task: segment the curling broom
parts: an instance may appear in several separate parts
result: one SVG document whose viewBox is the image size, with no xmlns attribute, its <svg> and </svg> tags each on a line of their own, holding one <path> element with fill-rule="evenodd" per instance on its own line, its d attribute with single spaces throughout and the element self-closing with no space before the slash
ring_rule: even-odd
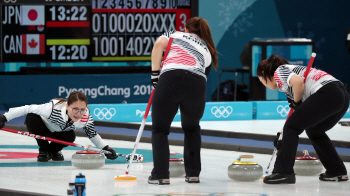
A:
<svg viewBox="0 0 350 196">
<path fill-rule="evenodd" d="M 151 93 L 151 94 L 146 110 L 140 127 L 139 130 L 135 143 L 133 149 L 131 156 L 132 157 L 133 157 L 135 153 L 139 142 L 145 125 L 148 115 L 152 102 L 152 100 L 154 92 L 155 89 L 153 89 Z M 132 163 L 132 159 L 130 159 L 128 164 L 127 166 L 126 175 L 119 175 L 114 177 L 115 180 L 136 180 L 137 178 L 136 176 L 130 175 L 129 176 L 129 171 Z"/>
<path fill-rule="evenodd" d="M 152 100 L 155 89 L 153 89 L 145 112 L 140 128 L 135 142 L 131 157 L 133 157 L 136 150 L 139 142 L 145 125 L 148 115 L 149 110 L 152 103 Z M 135 176 L 129 175 L 129 170 L 131 166 L 132 162 L 132 160 L 130 160 L 127 166 L 126 175 L 119 175 L 114 177 L 115 180 L 135 180 L 138 178 Z M 163 61 L 165 60 L 170 50 L 171 44 L 173 40 L 173 39 L 171 36 L 170 38 L 167 45 L 165 53 L 163 57 Z M 159 67 L 162 68 L 162 65 Z"/>
</svg>

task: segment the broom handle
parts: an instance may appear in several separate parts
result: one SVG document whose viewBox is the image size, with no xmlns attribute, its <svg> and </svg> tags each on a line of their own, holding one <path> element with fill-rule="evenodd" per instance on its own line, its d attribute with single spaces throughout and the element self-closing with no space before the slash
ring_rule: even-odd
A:
<svg viewBox="0 0 350 196">
<path fill-rule="evenodd" d="M 87 149 L 92 151 L 96 151 L 101 152 L 106 154 L 110 154 L 110 152 L 94 148 L 87 148 L 82 145 L 65 141 L 60 140 L 51 138 L 49 137 L 33 134 L 34 133 L 24 132 L 7 128 L 4 127 L 0 130 L 13 133 L 25 136 L 31 137 L 37 139 L 48 141 L 49 141 L 66 145 L 76 147 Z M 126 157 L 126 155 L 118 153 L 116 154 L 119 156 Z"/>
<path fill-rule="evenodd" d="M 131 156 L 132 157 L 133 157 L 135 153 L 139 142 L 145 125 L 148 115 L 148 113 L 152 104 L 152 100 L 155 89 L 153 89 L 151 93 L 150 97 L 145 113 L 140 127 L 139 130 L 134 146 Z M 163 57 L 163 63 L 166 58 L 170 50 L 170 49 L 173 39 L 171 36 L 170 38 L 167 45 L 165 53 Z M 128 175 L 130 167 L 131 167 L 132 162 L 131 158 L 127 166 L 126 174 Z M 163 65 L 164 64 L 161 64 L 160 69 L 162 69 Z"/>
<path fill-rule="evenodd" d="M 152 104 L 152 100 L 155 89 L 153 89 L 151 93 L 149 101 L 144 115 L 143 118 L 141 125 L 139 129 L 139 131 L 135 142 L 131 156 L 132 157 L 134 157 L 136 150 L 138 146 L 138 144 L 142 135 L 143 130 L 147 119 L 150 108 Z M 128 164 L 127 167 L 126 174 L 128 174 L 131 167 L 132 161 L 132 159 L 130 159 Z"/>
</svg>

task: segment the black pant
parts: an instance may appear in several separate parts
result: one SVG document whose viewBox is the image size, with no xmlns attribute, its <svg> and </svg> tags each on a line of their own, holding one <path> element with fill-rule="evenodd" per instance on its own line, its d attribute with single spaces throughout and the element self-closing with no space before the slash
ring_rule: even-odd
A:
<svg viewBox="0 0 350 196">
<path fill-rule="evenodd" d="M 345 114 L 349 106 L 349 95 L 344 86 L 339 82 L 332 82 L 321 88 L 302 103 L 294 112 L 287 121 L 283 129 L 282 147 L 278 152 L 273 172 L 287 174 L 292 174 L 295 160 L 298 143 L 299 135 L 305 130 L 319 158 L 326 170 L 326 173 L 332 175 L 342 175 L 347 174 L 347 172 L 343 162 L 339 156 L 329 137 L 327 136 L 326 132 L 337 124 L 337 123 Z"/>
<path fill-rule="evenodd" d="M 39 115 L 31 113 L 29 113 L 26 118 L 25 123 L 29 132 L 38 135 L 52 138 L 65 141 L 68 142 L 74 142 L 76 137 L 74 130 L 62 132 L 51 132 L 46 126 Z M 53 142 L 49 142 L 45 140 L 36 139 L 39 147 L 39 151 L 42 152 L 48 152 L 55 153 L 62 150 L 65 147 L 67 147 L 67 145 L 57 143 Z"/>
<path fill-rule="evenodd" d="M 171 123 L 180 106 L 182 128 L 184 131 L 184 159 L 186 176 L 195 177 L 199 176 L 201 169 L 200 153 L 201 145 L 201 139 L 199 122 L 203 115 L 205 106 L 206 92 L 206 81 L 204 77 L 192 73 L 184 70 L 174 70 L 162 74 L 157 85 L 154 95 L 152 105 L 152 146 L 153 152 L 154 168 L 151 175 L 160 179 L 169 178 L 169 151 L 168 136 Z"/>
</svg>

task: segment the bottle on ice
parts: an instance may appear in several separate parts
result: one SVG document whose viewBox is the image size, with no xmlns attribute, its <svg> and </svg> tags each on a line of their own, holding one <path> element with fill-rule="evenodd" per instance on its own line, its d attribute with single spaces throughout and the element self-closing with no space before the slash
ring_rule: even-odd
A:
<svg viewBox="0 0 350 196">
<path fill-rule="evenodd" d="M 85 188 L 86 180 L 84 175 L 81 174 L 83 173 L 78 173 L 80 174 L 76 176 L 75 181 L 75 196 L 85 196 L 86 194 Z"/>
</svg>

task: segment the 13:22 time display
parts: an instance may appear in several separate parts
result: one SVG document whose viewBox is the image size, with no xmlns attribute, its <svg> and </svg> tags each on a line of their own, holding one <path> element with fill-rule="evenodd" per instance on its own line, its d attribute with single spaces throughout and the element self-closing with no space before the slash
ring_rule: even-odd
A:
<svg viewBox="0 0 350 196">
<path fill-rule="evenodd" d="M 59 6 L 58 8 L 55 6 L 53 6 L 49 9 L 52 14 L 51 17 L 52 17 L 52 21 L 54 21 L 56 20 L 56 16 L 59 21 L 86 21 L 87 19 L 86 15 L 87 11 L 87 7 L 85 6 L 77 7 L 79 6 L 74 6 L 70 8 L 62 6 Z M 58 13 L 55 12 L 57 11 Z"/>
<path fill-rule="evenodd" d="M 88 48 L 86 45 L 82 45 L 78 46 L 78 45 L 69 46 L 59 45 L 60 46 L 55 45 L 49 48 L 52 54 L 52 60 L 58 60 L 62 61 L 69 60 L 75 61 L 82 60 L 86 60 L 88 56 Z"/>
</svg>

